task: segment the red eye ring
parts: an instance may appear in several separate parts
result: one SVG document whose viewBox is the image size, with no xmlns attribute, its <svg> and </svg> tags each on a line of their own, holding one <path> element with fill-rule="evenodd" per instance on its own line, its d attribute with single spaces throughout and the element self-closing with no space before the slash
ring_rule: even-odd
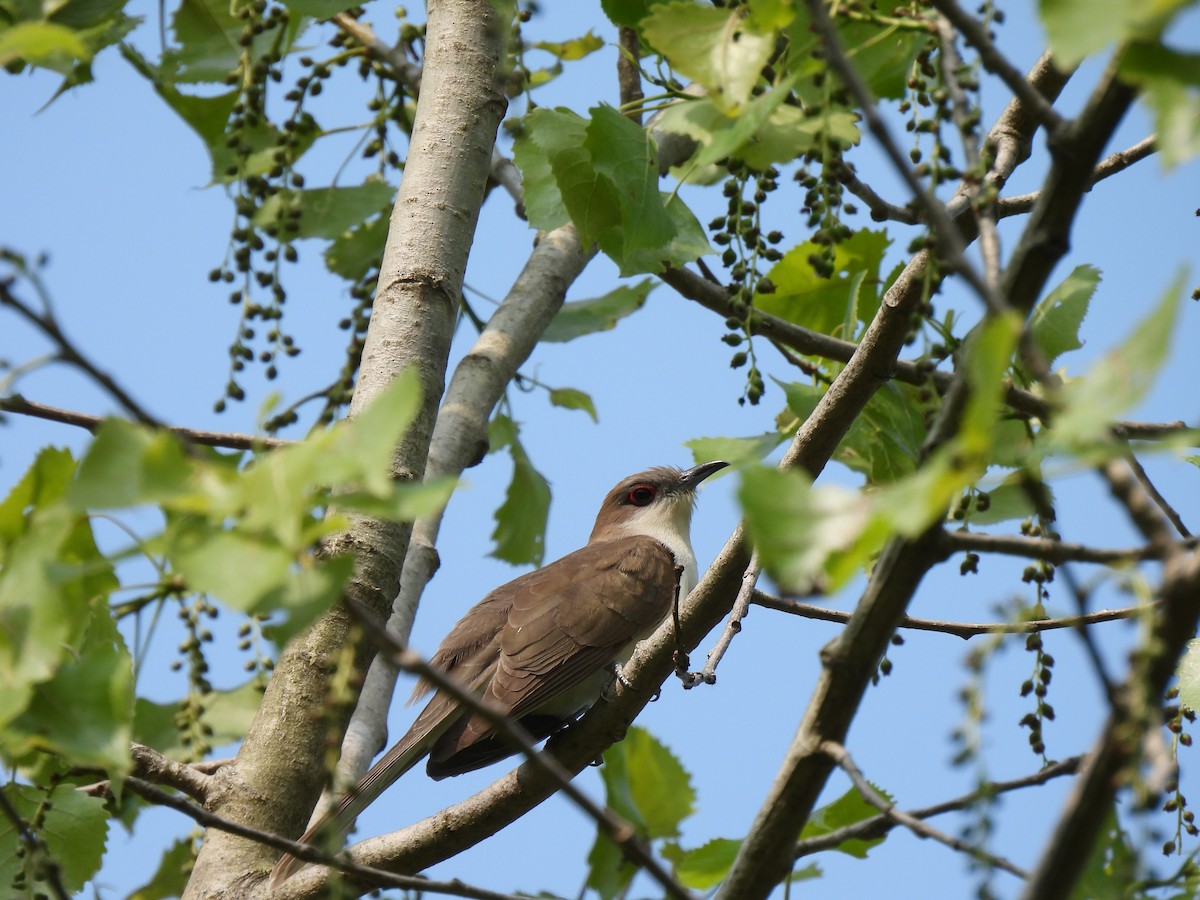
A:
<svg viewBox="0 0 1200 900">
<path fill-rule="evenodd" d="M 652 485 L 643 483 L 636 485 L 629 490 L 627 494 L 627 501 L 635 506 L 644 507 L 653 502 L 657 495 L 657 489 Z"/>
</svg>

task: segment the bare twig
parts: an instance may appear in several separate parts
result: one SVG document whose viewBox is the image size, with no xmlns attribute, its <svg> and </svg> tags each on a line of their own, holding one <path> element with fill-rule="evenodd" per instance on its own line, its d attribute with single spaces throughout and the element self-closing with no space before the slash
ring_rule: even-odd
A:
<svg viewBox="0 0 1200 900">
<path fill-rule="evenodd" d="M 907 629 L 943 633 L 966 639 L 986 634 L 1021 634 L 1071 628 L 1111 621 L 1130 619 L 1154 609 L 1154 604 L 1144 604 L 1138 606 L 1099 611 L 1083 615 L 1010 622 L 970 623 L 926 619 L 904 616 L 897 627 Z M 756 591 L 751 601 L 756 605 L 809 619 L 847 624 L 851 619 L 853 613 L 771 595 Z"/>
<path fill-rule="evenodd" d="M 850 162 L 843 162 L 838 168 L 837 177 L 843 185 L 868 206 L 872 220 L 878 222 L 891 220 L 910 225 L 918 224 L 920 219 L 910 206 L 901 206 L 891 203 L 884 199 L 869 185 L 858 178 L 855 167 Z"/>
<path fill-rule="evenodd" d="M 11 290 L 11 282 L 0 279 L 0 305 L 11 308 L 53 342 L 57 349 L 57 356 L 59 360 L 80 370 L 106 391 L 132 418 L 145 425 L 153 427 L 163 427 L 161 422 L 146 410 L 109 375 L 94 364 L 74 345 L 61 329 L 57 321 L 50 312 L 38 313 L 19 298 Z M 27 277 L 32 277 L 31 273 L 26 272 Z"/>
<path fill-rule="evenodd" d="M 1192 536 L 1178 512 L 1161 493 L 1154 484 L 1134 453 L 1130 450 L 1126 455 L 1126 460 L 1135 476 L 1148 494 L 1175 528 L 1178 533 L 1186 539 Z"/>
<path fill-rule="evenodd" d="M 755 594 L 755 587 L 761 571 L 758 555 L 754 551 L 743 576 L 742 584 L 724 629 L 719 639 L 707 656 L 704 668 L 700 673 L 688 673 L 688 678 L 684 682 L 684 688 L 690 688 L 701 683 L 712 685 L 716 683 L 716 669 L 736 634 L 740 633 L 744 619 Z"/>
<path fill-rule="evenodd" d="M 1163 558 L 1163 548 L 1150 545 L 1126 548 L 1097 548 L 1082 544 L 1040 538 L 961 531 L 946 531 L 941 540 L 950 552 L 967 551 L 997 554 L 1043 560 L 1051 563 L 1078 562 L 1112 565 L 1118 565 Z M 1194 541 L 1180 542 L 1184 548 L 1192 548 L 1198 544 Z"/>
<path fill-rule="evenodd" d="M 389 45 L 377 36 L 369 24 L 361 22 L 344 11 L 331 17 L 332 23 L 364 47 L 369 54 L 389 66 L 394 76 L 399 80 L 415 95 L 419 90 L 422 71 L 421 67 L 407 59 L 401 48 Z"/>
<path fill-rule="evenodd" d="M 1029 112 L 1051 132 L 1063 125 L 1063 120 L 1054 108 L 1027 80 L 1024 74 L 1009 62 L 995 46 L 983 25 L 964 11 L 952 0 L 930 0 L 932 6 L 948 20 L 978 52 L 983 66 L 1001 79 Z"/>
<path fill-rule="evenodd" d="M 832 741 L 823 741 L 821 748 L 848 776 L 866 802 L 880 810 L 882 814 L 908 829 L 919 837 L 932 839 L 950 848 L 1023 879 L 1028 878 L 1028 873 L 1005 858 L 991 853 L 945 833 L 916 817 L 897 809 L 894 805 L 878 794 L 859 770 L 847 750 L 841 745 Z"/>
<path fill-rule="evenodd" d="M 330 867 L 372 885 L 395 887 L 405 890 L 453 895 L 481 900 L 520 900 L 514 896 L 471 886 L 458 881 L 434 881 L 418 876 L 406 876 L 380 869 L 360 865 L 347 860 L 338 855 L 325 852 L 306 844 L 220 817 L 182 798 L 166 792 L 147 781 L 131 776 L 125 783 L 130 790 L 152 803 L 172 809 L 189 817 L 202 826 L 230 833 L 291 854 L 308 862 Z"/>
<path fill-rule="evenodd" d="M 1075 756 L 1046 767 L 1031 775 L 1007 781 L 988 783 L 976 791 L 933 806 L 908 811 L 907 815 L 915 819 L 923 819 L 968 808 L 982 801 L 1000 794 L 1028 787 L 1039 786 L 1054 778 L 1076 774 L 1085 757 Z M 899 824 L 895 819 L 881 814 L 817 836 L 802 839 L 796 844 L 796 858 L 834 848 L 849 839 L 870 840 L 881 838 Z"/>
<path fill-rule="evenodd" d="M 232 760 L 212 761 L 218 764 L 184 764 L 170 758 L 150 747 L 134 742 L 131 746 L 132 767 L 131 774 L 152 783 L 173 788 L 202 803 L 206 800 L 209 791 L 211 773 Z M 111 795 L 111 781 L 105 780 L 77 788 L 80 792 L 92 796 L 107 797 Z"/>
<path fill-rule="evenodd" d="M 241 450 L 255 450 L 274 449 L 289 445 L 292 441 L 284 439 L 234 433 L 208 431 L 169 425 L 167 429 L 189 443 L 199 445 Z M 0 410 L 82 428 L 94 433 L 105 421 L 102 417 L 59 408 L 29 401 L 17 395 L 8 397 L 0 397 Z"/>
</svg>

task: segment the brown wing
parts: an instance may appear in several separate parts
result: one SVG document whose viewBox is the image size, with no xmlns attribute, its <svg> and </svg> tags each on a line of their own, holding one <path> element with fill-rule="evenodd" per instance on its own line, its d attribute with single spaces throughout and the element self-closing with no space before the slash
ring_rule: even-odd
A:
<svg viewBox="0 0 1200 900">
<path fill-rule="evenodd" d="M 499 640 L 499 654 L 495 671 L 484 697 L 518 719 L 538 738 L 546 736 L 593 701 L 604 680 L 605 670 L 633 643 L 651 632 L 670 610 L 675 588 L 675 559 L 667 548 L 650 537 L 634 536 L 588 546 L 505 586 L 511 593 L 511 607 Z M 480 717 L 464 717 L 438 739 L 430 751 L 429 773 L 437 777 L 468 771 L 512 754 L 507 744 L 494 736 L 488 723 Z"/>
</svg>

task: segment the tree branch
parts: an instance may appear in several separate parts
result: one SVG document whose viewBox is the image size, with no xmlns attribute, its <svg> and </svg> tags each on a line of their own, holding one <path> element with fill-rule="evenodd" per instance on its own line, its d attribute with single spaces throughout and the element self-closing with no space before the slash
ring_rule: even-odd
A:
<svg viewBox="0 0 1200 900">
<path fill-rule="evenodd" d="M 393 455 L 392 475 L 399 480 L 422 478 L 441 395 L 465 268 L 484 194 L 496 132 L 506 104 L 496 77 L 507 23 L 499 22 L 495 7 L 484 0 L 439 0 L 428 4 L 425 63 L 405 171 L 395 203 L 350 413 L 354 417 L 407 368 L 421 374 L 422 406 Z M 300 833 L 325 780 L 322 761 L 329 732 L 340 734 L 351 712 L 346 706 L 327 709 L 327 673 L 342 658 L 358 672 L 365 671 L 374 647 L 356 638 L 356 626 L 344 608 L 336 608 L 285 648 L 238 756 L 238 764 L 217 772 L 209 799 L 209 811 L 265 831 Z M 326 551 L 351 555 L 356 559 L 356 572 L 346 589 L 346 599 L 383 621 L 397 592 L 411 526 L 351 516 L 351 529 L 327 542 Z M 186 892 L 187 899 L 226 896 L 262 882 L 275 859 L 269 849 L 216 831 L 208 833 Z"/>
<path fill-rule="evenodd" d="M 135 420 L 150 427 L 163 427 L 161 422 L 146 410 L 108 374 L 97 367 L 67 337 L 50 311 L 38 313 L 26 304 L 11 291 L 11 279 L 0 279 L 0 305 L 12 309 L 54 343 L 57 349 L 57 356 L 63 362 L 81 371 L 102 388 Z M 25 277 L 34 277 L 30 271 L 24 271 Z"/>
<path fill-rule="evenodd" d="M 918 618 L 905 615 L 900 621 L 898 627 L 908 629 L 944 633 L 966 639 L 985 634 L 1022 634 L 1069 628 L 1136 617 L 1154 609 L 1154 603 L 1067 617 L 1038 619 L 1012 622 L 978 623 L 966 623 Z M 848 624 L 853 613 L 766 594 L 756 591 L 751 600 L 756 605 L 809 619 Z"/>
<path fill-rule="evenodd" d="M 152 803 L 172 809 L 187 816 L 205 828 L 224 832 L 274 849 L 283 851 L 313 863 L 327 866 L 367 884 L 384 887 L 394 887 L 409 891 L 445 894 L 481 900 L 521 900 L 511 895 L 491 891 L 465 884 L 458 880 L 436 881 L 417 876 L 407 876 L 355 864 L 338 855 L 324 852 L 307 844 L 289 840 L 271 832 L 259 830 L 216 815 L 181 798 L 161 790 L 149 782 L 131 776 L 125 783 L 130 790 Z"/>
<path fill-rule="evenodd" d="M 878 794 L 863 775 L 843 745 L 830 741 L 821 743 L 821 750 L 833 760 L 847 775 L 865 801 L 881 811 L 883 816 L 907 828 L 919 837 L 930 838 L 950 848 L 1023 879 L 1029 874 L 1005 858 L 987 852 L 960 839 L 952 837 L 914 816 L 899 810 L 891 803 Z"/>
<path fill-rule="evenodd" d="M 292 441 L 284 439 L 261 436 L 201 430 L 178 426 L 164 426 L 167 430 L 189 443 L 206 446 L 240 450 L 268 450 L 290 445 Z M 106 420 L 102 417 L 63 409 L 29 401 L 19 395 L 0 397 L 0 410 L 82 428 L 94 433 Z"/>
<path fill-rule="evenodd" d="M 915 819 L 926 819 L 937 815 L 968 808 L 982 801 L 1006 792 L 1041 785 L 1054 778 L 1075 774 L 1084 760 L 1084 756 L 1076 756 L 1048 766 L 1031 775 L 1008 781 L 990 783 L 973 792 L 933 806 L 909 811 L 907 815 Z M 795 846 L 795 857 L 799 858 L 818 852 L 835 848 L 849 839 L 870 840 L 882 838 L 898 824 L 896 820 L 884 815 L 878 815 L 815 837 L 801 839 Z"/>
<path fill-rule="evenodd" d="M 961 531 L 946 531 L 941 539 L 948 552 L 968 551 L 1006 555 L 1042 560 L 1056 564 L 1067 562 L 1080 562 L 1111 565 L 1143 561 L 1163 558 L 1164 549 L 1150 544 L 1138 547 L 1107 549 L 1043 538 Z M 1179 543 L 1188 550 L 1198 545 L 1194 540 Z"/>
</svg>

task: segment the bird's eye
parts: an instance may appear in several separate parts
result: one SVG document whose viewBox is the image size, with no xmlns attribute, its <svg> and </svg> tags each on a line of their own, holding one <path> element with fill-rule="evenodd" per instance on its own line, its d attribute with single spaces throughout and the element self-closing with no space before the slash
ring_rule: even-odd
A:
<svg viewBox="0 0 1200 900">
<path fill-rule="evenodd" d="M 655 499 L 657 492 L 655 488 L 651 485 L 645 484 L 639 484 L 629 490 L 627 497 L 628 502 L 634 505 L 641 507 L 647 506 Z"/>
</svg>

